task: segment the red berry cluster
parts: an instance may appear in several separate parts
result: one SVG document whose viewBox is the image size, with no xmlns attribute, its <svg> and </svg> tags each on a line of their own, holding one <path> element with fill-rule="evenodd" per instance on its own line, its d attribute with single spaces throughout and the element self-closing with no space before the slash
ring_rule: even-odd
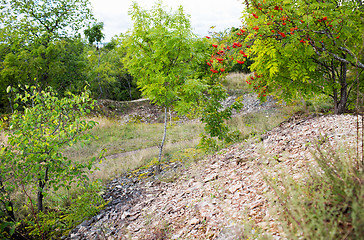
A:
<svg viewBox="0 0 364 240">
<path fill-rule="evenodd" d="M 300 15 L 295 16 L 290 9 L 284 9 L 283 6 L 275 5 L 272 6 L 264 1 L 259 3 L 254 0 L 251 0 L 252 5 L 249 17 L 251 20 L 247 29 L 251 29 L 248 33 L 246 29 L 240 29 L 234 33 L 233 38 L 242 39 L 240 40 L 235 40 L 230 46 L 215 43 L 211 45 L 215 51 L 207 63 L 210 67 L 210 71 L 215 74 L 217 73 L 221 75 L 225 70 L 224 66 L 231 60 L 235 61 L 239 64 L 245 64 L 250 52 L 250 48 L 258 38 L 271 38 L 280 41 L 291 42 L 296 41 L 297 46 L 306 46 L 309 44 L 313 44 L 316 42 L 322 42 L 326 39 L 317 38 L 305 29 L 305 22 Z M 335 24 L 326 16 L 314 17 L 315 12 L 306 14 L 312 14 L 318 27 L 331 31 L 333 38 L 339 39 L 339 32 L 334 30 L 334 26 L 338 26 L 341 24 Z M 254 75 L 247 79 L 246 83 L 252 86 L 258 92 L 260 97 L 265 97 L 267 89 L 264 85 L 264 81 L 261 80 L 262 75 L 257 75 L 255 72 Z M 234 53 L 237 59 L 234 60 L 231 56 L 230 52 Z M 243 42 L 247 41 L 247 44 L 243 46 Z M 292 35 L 296 35 L 294 39 Z M 207 35 L 206 38 L 211 39 Z"/>
<path fill-rule="evenodd" d="M 246 60 L 249 56 L 248 57 L 248 52 L 245 52 L 244 48 L 246 49 L 250 48 L 250 45 L 243 46 L 240 41 L 234 41 L 231 45 L 227 45 L 216 43 L 211 44 L 214 51 L 209 60 L 206 60 L 207 65 L 211 68 L 209 69 L 213 74 L 217 74 L 222 75 L 226 70 L 225 66 L 227 65 L 229 61 L 233 61 L 234 59 L 230 54 L 233 52 L 238 54 L 234 56 L 239 56 L 234 60 L 239 64 L 245 64 Z M 257 75 L 255 72 L 254 75 L 247 79 L 246 82 L 247 84 L 252 86 L 258 93 L 258 97 L 266 97 L 266 87 L 261 87 L 259 83 L 263 81 L 257 80 L 263 76 L 261 75 Z M 244 34 L 248 34 L 245 29 L 240 29 L 237 31 L 237 35 L 240 36 Z M 207 39 L 210 39 L 210 37 L 206 36 Z M 258 30 L 259 28 L 253 29 Z"/>
<path fill-rule="evenodd" d="M 253 83 L 253 87 L 258 93 L 258 97 L 266 97 L 267 90 L 266 86 L 263 86 L 259 85 L 259 81 L 255 81 L 255 83 Z M 263 76 L 261 75 L 257 75 L 254 71 L 253 76 L 250 76 L 246 81 L 247 84 L 250 85 L 251 85 L 254 80 L 257 80 Z"/>
<path fill-rule="evenodd" d="M 213 73 L 221 73 L 225 71 L 224 64 L 224 60 L 234 60 L 233 56 L 229 58 L 226 53 L 226 51 L 227 51 L 238 48 L 242 48 L 244 46 L 239 42 L 233 42 L 232 46 L 219 45 L 215 43 L 211 46 L 216 49 L 209 60 L 205 62 L 211 67 L 210 70 Z M 241 29 L 237 32 L 240 35 L 244 34 L 247 30 Z M 248 56 L 242 49 L 240 52 L 244 58 L 247 58 Z M 245 63 L 244 59 L 239 60 L 237 58 L 236 62 L 240 64 L 244 64 Z M 206 36 L 207 39 L 210 39 L 210 36 Z"/>
</svg>

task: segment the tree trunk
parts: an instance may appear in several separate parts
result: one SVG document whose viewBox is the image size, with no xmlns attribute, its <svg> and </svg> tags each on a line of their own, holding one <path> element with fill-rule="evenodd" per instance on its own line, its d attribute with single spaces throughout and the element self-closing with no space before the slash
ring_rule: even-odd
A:
<svg viewBox="0 0 364 240">
<path fill-rule="evenodd" d="M 334 113 L 337 114 L 338 108 L 338 92 L 334 85 L 332 88 L 333 88 L 333 94 L 332 98 L 333 96 L 334 106 Z M 332 59 L 331 66 L 331 76 L 332 84 L 335 85 L 336 81 L 336 77 L 334 61 Z"/>
<path fill-rule="evenodd" d="M 345 113 L 346 109 L 347 101 L 347 87 L 342 87 L 341 90 L 340 100 L 337 107 L 337 111 L 336 114 L 341 114 Z"/>
<path fill-rule="evenodd" d="M 97 99 L 101 99 L 104 94 L 103 95 L 102 85 L 101 87 L 100 73 L 98 73 L 97 80 L 99 85 L 100 93 L 99 98 Z M 98 69 L 100 66 L 101 54 L 98 46 L 97 45 L 98 57 Z"/>
<path fill-rule="evenodd" d="M 341 89 L 340 90 L 340 101 L 338 102 L 337 111 L 335 114 L 341 114 L 345 113 L 347 102 L 348 97 L 347 90 L 347 83 L 346 79 L 347 65 L 346 63 L 341 63 L 340 80 Z"/>
<path fill-rule="evenodd" d="M 39 189 L 37 195 L 37 206 L 38 212 L 44 211 L 43 210 L 43 200 L 44 196 L 43 194 L 44 182 L 41 180 L 38 181 L 39 185 Z"/>
<path fill-rule="evenodd" d="M 164 107 L 165 114 L 164 119 L 164 132 L 162 141 L 159 149 L 159 153 L 158 162 L 156 168 L 156 174 L 159 174 L 161 171 L 160 162 L 161 164 L 162 153 L 165 140 L 166 139 L 167 127 L 168 118 L 167 107 Z"/>
<path fill-rule="evenodd" d="M 45 172 L 45 176 L 43 181 L 43 179 L 39 179 L 38 182 L 38 187 L 39 187 L 37 195 L 37 206 L 38 212 L 44 211 L 43 210 L 43 200 L 44 196 L 43 193 L 46 183 L 48 180 L 48 167 L 46 167 Z"/>
</svg>

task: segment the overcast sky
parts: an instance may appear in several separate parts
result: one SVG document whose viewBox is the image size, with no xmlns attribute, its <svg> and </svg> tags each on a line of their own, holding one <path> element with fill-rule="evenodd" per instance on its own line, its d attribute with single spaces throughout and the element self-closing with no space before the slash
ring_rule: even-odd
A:
<svg viewBox="0 0 364 240">
<path fill-rule="evenodd" d="M 207 35 L 211 26 L 216 26 L 215 31 L 221 31 L 232 26 L 237 27 L 241 26 L 241 19 L 243 8 L 242 0 L 171 0 L 163 0 L 163 4 L 174 11 L 176 10 L 179 5 L 183 5 L 185 13 L 191 15 L 191 23 L 194 33 L 201 37 Z M 132 4 L 133 0 L 90 0 L 93 10 L 94 15 L 99 22 L 104 22 L 104 26 L 105 42 L 109 41 L 112 37 L 121 33 L 125 33 L 128 29 L 132 29 L 132 24 L 130 16 L 128 14 L 129 9 Z M 157 0 L 134 0 L 144 9 L 150 9 Z"/>
</svg>

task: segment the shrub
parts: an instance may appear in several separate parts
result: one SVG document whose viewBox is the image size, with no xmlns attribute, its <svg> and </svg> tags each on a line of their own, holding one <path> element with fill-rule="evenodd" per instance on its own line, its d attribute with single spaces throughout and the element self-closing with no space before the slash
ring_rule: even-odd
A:
<svg viewBox="0 0 364 240">
<path fill-rule="evenodd" d="M 6 144 L 0 146 L 0 156 L 1 160 L 0 171 L 0 207 L 6 214 L 5 218 L 16 222 L 16 211 L 26 208 L 32 214 L 34 223 L 37 227 L 37 234 L 44 239 L 44 233 L 42 229 L 47 227 L 39 224 L 48 223 L 43 221 L 46 210 L 44 202 L 52 188 L 55 192 L 60 188 L 69 189 L 72 183 L 81 182 L 88 179 L 86 173 L 91 169 L 96 158 L 85 163 L 70 160 L 63 156 L 62 149 L 67 145 L 71 145 L 79 141 L 87 141 L 93 137 L 87 131 L 96 125 L 94 121 L 85 121 L 84 117 L 93 109 L 94 101 L 88 97 L 90 92 L 86 91 L 80 96 L 71 95 L 60 99 L 55 92 L 50 88 L 46 90 L 40 90 L 36 87 L 25 87 L 23 93 L 17 92 L 14 101 L 14 112 L 9 123 L 8 139 Z M 26 197 L 27 206 L 19 196 L 19 191 Z"/>
</svg>

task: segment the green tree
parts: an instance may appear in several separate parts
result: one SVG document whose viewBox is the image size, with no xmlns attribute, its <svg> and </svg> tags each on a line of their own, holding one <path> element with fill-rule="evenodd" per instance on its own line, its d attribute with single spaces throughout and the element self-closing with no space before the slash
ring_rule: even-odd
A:
<svg viewBox="0 0 364 240">
<path fill-rule="evenodd" d="M 102 45 L 97 43 L 96 47 L 91 44 L 85 53 L 87 55 L 88 65 L 88 72 L 87 70 L 90 85 L 95 97 L 116 100 L 131 100 L 139 98 L 140 94 L 132 77 L 125 69 L 122 60 L 126 53 L 125 47 L 122 44 L 123 36 L 119 37 L 114 37 L 109 43 Z M 98 27 L 99 35 L 100 36 L 102 30 Z M 91 40 L 94 39 L 93 34 L 91 34 Z"/>
<path fill-rule="evenodd" d="M 68 0 L 58 0 L 54 1 L 50 0 L 39 0 L 35 1 L 31 0 L 3 0 L 4 2 L 6 14 L 2 19 L 2 23 L 7 30 L 11 30 L 13 34 L 11 36 L 13 43 L 24 45 L 39 43 L 45 46 L 54 40 L 55 40 L 79 36 L 79 30 L 89 25 L 90 21 L 93 20 L 90 4 L 88 0 L 76 0 L 72 1 Z"/>
<path fill-rule="evenodd" d="M 93 25 L 93 26 L 88 28 L 85 30 L 84 31 L 85 36 L 86 36 L 89 43 L 91 45 L 95 43 L 98 49 L 99 45 L 104 38 L 105 37 L 103 33 L 102 32 L 104 25 L 104 23 L 103 22 L 99 22 L 94 24 Z"/>
<path fill-rule="evenodd" d="M 166 136 L 167 124 L 167 110 L 172 107 L 178 105 L 184 88 L 191 90 L 188 86 L 193 81 L 197 87 L 198 81 L 192 80 L 193 70 L 190 63 L 195 60 L 194 49 L 194 36 L 192 32 L 189 19 L 184 12 L 181 5 L 176 12 L 169 12 L 164 9 L 160 1 L 150 11 L 144 10 L 135 3 L 133 4 L 129 14 L 134 22 L 134 28 L 125 39 L 125 43 L 127 54 L 125 58 L 124 65 L 135 79 L 144 96 L 148 97 L 152 102 L 164 108 L 165 115 L 164 126 L 164 133 L 159 152 L 159 163 L 161 159 L 163 147 Z M 156 172 L 160 171 L 159 165 Z"/>
<path fill-rule="evenodd" d="M 89 29 L 84 30 L 84 33 L 87 38 L 90 45 L 96 44 L 96 50 L 98 54 L 97 65 L 97 71 L 100 67 L 101 55 L 100 47 L 101 41 L 105 37 L 103 33 L 102 32 L 104 24 L 105 23 L 99 22 L 101 23 L 96 23 L 91 27 L 87 28 Z M 96 77 L 99 87 L 100 92 L 99 99 L 104 96 L 103 91 L 100 76 L 100 72 L 98 72 Z"/>
<path fill-rule="evenodd" d="M 347 107 L 347 100 L 356 82 L 354 77 L 350 77 L 349 73 L 364 68 L 361 58 L 363 54 L 363 34 L 364 30 L 363 17 L 363 6 L 361 1 L 346 1 L 342 2 L 332 1 L 295 1 L 291 2 L 280 0 L 261 1 L 260 0 L 245 1 L 247 5 L 244 18 L 246 25 L 235 33 L 235 45 L 229 47 L 235 47 L 225 57 L 233 52 L 235 60 L 244 65 L 248 56 L 255 62 L 250 68 L 257 73 L 248 83 L 252 84 L 259 92 L 261 96 L 266 95 L 266 91 L 276 92 L 286 100 L 299 97 L 304 97 L 318 93 L 324 93 L 333 99 L 335 113 L 339 114 L 344 112 Z"/>
<path fill-rule="evenodd" d="M 67 40 L 60 40 L 49 44 L 46 49 L 42 45 L 34 46 L 32 50 L 20 49 L 16 52 L 11 52 L 7 54 L 2 63 L 3 68 L 0 73 L 0 91 L 5 95 L 2 95 L 3 101 L 5 102 L 9 96 L 5 91 L 8 85 L 16 86 L 19 84 L 41 84 L 42 89 L 51 86 L 61 94 L 67 91 L 80 92 L 87 78 L 86 72 L 87 62 L 83 53 L 85 49 L 85 44 L 79 39 L 72 39 Z M 45 70 L 47 73 L 47 82 L 43 83 L 40 80 L 44 74 Z"/>
<path fill-rule="evenodd" d="M 90 170 L 95 159 L 85 163 L 72 161 L 64 157 L 61 150 L 67 145 L 71 145 L 79 141 L 86 141 L 93 137 L 85 132 L 95 126 L 96 122 L 84 120 L 85 115 L 90 112 L 94 105 L 94 101 L 89 98 L 89 93 L 85 92 L 80 96 L 70 94 L 69 97 L 59 98 L 53 90 L 49 89 L 40 91 L 35 87 L 25 88 L 24 93 L 16 93 L 15 104 L 15 110 L 10 120 L 7 144 L 1 146 L 0 157 L 1 157 L 0 174 L 0 199 L 1 209 L 8 209 L 7 214 L 13 222 L 15 221 L 12 200 L 16 191 L 22 191 L 29 199 L 30 207 L 37 221 L 36 212 L 44 211 L 44 198 L 51 187 L 55 190 L 61 187 L 69 188 L 71 183 L 80 180 L 87 179 L 86 169 Z M 33 206 L 33 196 L 36 195 L 36 210 Z M 20 103 L 24 108 L 20 107 Z M 39 233 L 43 232 L 39 229 Z"/>
<path fill-rule="evenodd" d="M 108 85 L 107 89 L 109 98 L 115 100 L 132 100 L 140 98 L 141 93 L 137 87 L 136 83 L 134 79 L 127 70 L 124 66 L 123 59 L 126 54 L 126 47 L 122 44 L 123 36 L 119 36 L 121 37 L 113 38 L 111 42 L 107 44 L 104 48 L 107 53 L 104 58 L 105 58 L 104 65 L 108 69 L 107 76 L 110 80 L 107 81 Z"/>
<path fill-rule="evenodd" d="M 77 70 L 76 75 L 81 75 L 82 69 L 78 67 L 82 61 L 79 57 L 82 56 L 75 48 L 79 48 L 79 30 L 88 25 L 93 19 L 88 0 L 60 0 L 54 1 L 46 0 L 40 1 L 18 0 L 3 0 L 4 8 L 0 20 L 0 24 L 2 27 L 0 34 L 0 41 L 2 45 L 2 49 L 6 50 L 1 57 L 3 61 L 0 67 L 1 74 L 0 81 L 0 91 L 2 96 L 6 96 L 5 90 L 8 85 L 27 84 L 32 85 L 37 84 L 44 89 L 48 86 L 53 86 L 56 90 L 61 89 L 64 85 L 69 86 L 68 83 L 61 84 L 59 80 L 55 78 L 60 70 L 72 73 Z M 67 57 L 70 53 L 73 57 L 73 61 L 68 61 Z M 64 54 L 63 58 L 59 56 L 61 50 Z M 65 46 L 71 51 L 66 52 Z"/>
</svg>

